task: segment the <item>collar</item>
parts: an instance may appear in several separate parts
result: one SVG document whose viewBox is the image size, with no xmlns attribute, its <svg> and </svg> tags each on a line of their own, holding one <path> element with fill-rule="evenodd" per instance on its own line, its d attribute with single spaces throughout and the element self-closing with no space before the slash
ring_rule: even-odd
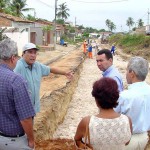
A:
<svg viewBox="0 0 150 150">
<path fill-rule="evenodd" d="M 13 69 L 12 69 L 6 64 L 2 64 L 4 63 L 0 64 L 0 66 L 9 70 L 13 71 Z"/>
<path fill-rule="evenodd" d="M 112 66 L 114 65 L 110 66 L 107 70 L 102 73 L 103 76 L 107 74 L 115 67 Z"/>
<path fill-rule="evenodd" d="M 31 69 L 31 66 L 27 64 L 25 60 L 23 59 L 25 58 L 21 58 L 20 60 L 23 64 L 25 67 L 26 68 L 27 68 Z M 35 63 L 31 65 L 33 66 L 32 67 L 35 67 Z"/>
<path fill-rule="evenodd" d="M 130 84 L 129 83 L 128 89 L 130 89 L 136 87 L 142 87 L 140 86 L 146 83 L 145 81 L 140 81 L 142 82 L 137 82 Z"/>
</svg>

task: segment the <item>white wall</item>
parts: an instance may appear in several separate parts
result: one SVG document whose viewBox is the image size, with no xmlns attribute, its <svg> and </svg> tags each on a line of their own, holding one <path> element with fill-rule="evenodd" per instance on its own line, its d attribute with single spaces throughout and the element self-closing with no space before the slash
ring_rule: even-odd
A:
<svg viewBox="0 0 150 150">
<path fill-rule="evenodd" d="M 14 33 L 11 32 L 3 33 L 6 34 L 7 38 L 8 37 L 17 43 L 18 49 L 18 53 L 20 57 L 22 54 L 22 48 L 24 45 L 24 44 L 28 43 L 29 39 L 28 40 L 29 36 L 28 38 L 28 32 L 25 32 L 25 31 L 21 33 L 19 32 L 12 32 Z"/>
</svg>

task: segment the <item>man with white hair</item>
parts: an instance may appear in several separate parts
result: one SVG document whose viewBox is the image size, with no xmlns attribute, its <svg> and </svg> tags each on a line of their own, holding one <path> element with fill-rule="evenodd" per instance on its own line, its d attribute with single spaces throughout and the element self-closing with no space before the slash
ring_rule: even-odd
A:
<svg viewBox="0 0 150 150">
<path fill-rule="evenodd" d="M 27 82 L 19 75 L 13 72 L 14 67 L 15 68 L 18 58 L 18 53 L 17 44 L 13 41 L 9 39 L 6 39 L 0 42 L 0 150 L 19 150 L 23 149 L 30 150 L 34 148 L 33 122 L 32 118 L 33 118 L 35 114 L 27 88 Z"/>
<path fill-rule="evenodd" d="M 22 58 L 19 60 L 18 61 L 15 69 L 14 70 L 15 72 L 20 74 L 25 78 L 28 83 L 28 89 L 31 95 L 32 104 L 34 107 L 36 113 L 40 111 L 40 90 L 41 80 L 43 76 L 47 76 L 51 73 L 57 74 L 64 75 L 69 79 L 70 79 L 74 76 L 73 75 L 71 71 L 64 71 L 54 67 L 50 67 L 40 63 L 41 62 L 36 61 L 37 53 L 38 49 L 35 44 L 31 43 L 28 43 L 24 45 L 23 50 Z"/>
<path fill-rule="evenodd" d="M 120 93 L 119 101 L 118 99 L 119 104 L 115 109 L 115 111 L 126 115 L 130 117 L 132 121 L 133 133 L 130 143 L 126 146 L 125 150 L 144 150 L 148 141 L 148 132 L 150 129 L 150 120 L 149 116 L 150 112 L 150 85 L 148 85 L 145 81 L 147 75 L 149 70 L 149 66 L 148 61 L 141 57 L 132 57 L 129 61 L 127 68 L 126 77 L 127 81 L 129 85 L 128 90 L 124 90 L 124 91 Z"/>
</svg>

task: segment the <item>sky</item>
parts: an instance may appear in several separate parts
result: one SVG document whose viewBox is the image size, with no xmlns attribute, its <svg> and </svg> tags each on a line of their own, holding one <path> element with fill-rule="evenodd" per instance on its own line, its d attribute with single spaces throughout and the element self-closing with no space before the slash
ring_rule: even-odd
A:
<svg viewBox="0 0 150 150">
<path fill-rule="evenodd" d="M 128 31 L 129 29 L 127 25 L 126 24 L 128 17 L 132 17 L 135 23 L 134 27 L 135 26 L 137 26 L 137 20 L 142 19 L 144 23 L 144 25 L 147 25 L 148 21 L 148 10 L 150 13 L 150 0 L 57 0 L 57 8 L 61 4 L 65 2 L 67 6 L 70 10 L 68 12 L 70 15 L 66 21 L 74 22 L 73 23 L 73 24 L 82 25 L 85 27 L 90 27 L 98 29 L 98 30 L 103 29 L 107 30 L 108 29 L 105 22 L 108 19 L 112 21 L 116 26 L 116 30 L 117 32 Z M 38 18 L 42 18 L 51 21 L 55 18 L 55 0 L 27 0 L 27 7 L 30 8 L 35 8 L 35 16 Z M 31 11 L 27 13 L 33 15 L 34 15 L 34 11 Z"/>
</svg>

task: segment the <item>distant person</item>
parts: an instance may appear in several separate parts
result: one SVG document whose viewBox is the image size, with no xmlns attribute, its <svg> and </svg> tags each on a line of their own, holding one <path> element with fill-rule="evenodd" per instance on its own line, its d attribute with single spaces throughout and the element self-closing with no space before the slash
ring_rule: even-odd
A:
<svg viewBox="0 0 150 150">
<path fill-rule="evenodd" d="M 37 53 L 38 49 L 35 44 L 31 43 L 28 43 L 24 45 L 23 50 L 23 54 L 21 59 L 19 60 L 18 61 L 15 69 L 14 70 L 15 72 L 20 74 L 25 78 L 28 83 L 29 88 L 29 92 L 31 93 L 32 104 L 34 107 L 36 113 L 40 111 L 40 90 L 41 80 L 43 76 L 47 76 L 51 73 L 57 74 L 64 75 L 69 79 L 71 79 L 73 76 L 72 72 L 67 72 L 54 67 L 50 67 L 40 63 L 36 61 Z"/>
<path fill-rule="evenodd" d="M 95 43 L 95 54 L 96 56 L 99 50 L 98 47 L 98 43 Z"/>
<path fill-rule="evenodd" d="M 86 51 L 87 45 L 86 39 L 85 41 L 84 39 L 83 46 L 83 53 L 86 54 L 87 50 Z"/>
<path fill-rule="evenodd" d="M 30 150 L 34 148 L 33 122 L 32 118 L 35 114 L 27 88 L 27 84 L 25 80 L 19 75 L 18 75 L 12 71 L 15 67 L 18 59 L 18 53 L 17 46 L 15 42 L 9 39 L 6 39 L 0 42 L 0 150 L 19 150 L 23 149 L 26 150 Z"/>
<path fill-rule="evenodd" d="M 116 47 L 114 43 L 111 48 L 111 52 L 115 57 L 115 53 Z"/>
<path fill-rule="evenodd" d="M 150 131 L 150 116 L 149 118 L 150 110 L 150 85 L 148 85 L 145 81 L 147 75 L 149 70 L 149 66 L 148 61 L 141 57 L 132 57 L 129 61 L 129 62 L 127 66 L 127 71 L 126 75 L 127 83 L 130 84 L 128 88 L 128 90 L 124 90 L 124 91 L 120 93 L 119 101 L 118 99 L 119 104 L 115 109 L 116 112 L 124 114 L 130 117 L 132 121 L 133 133 L 131 140 L 129 144 L 126 148 L 125 150 L 144 150 L 148 141 L 148 132 L 146 131 Z"/>
<path fill-rule="evenodd" d="M 88 50 L 88 58 L 93 59 L 92 49 L 92 45 L 90 44 L 89 43 Z"/>
<path fill-rule="evenodd" d="M 119 93 L 117 83 L 114 79 L 106 77 L 104 77 L 94 83 L 92 92 L 92 96 L 95 98 L 95 102 L 99 110 L 99 112 L 97 115 L 87 116 L 82 119 L 79 124 L 74 138 L 76 142 L 77 146 L 78 146 L 80 142 L 84 142 L 83 138 L 85 137 L 85 133 L 87 125 L 89 127 L 90 143 L 93 148 L 93 150 L 122 150 L 126 147 L 124 146 L 129 143 L 131 137 L 132 127 L 131 119 L 128 117 L 122 114 L 117 113 L 113 110 L 118 104 Z"/>
<path fill-rule="evenodd" d="M 122 77 L 118 70 L 113 66 L 113 56 L 110 50 L 106 49 L 104 49 L 100 50 L 97 54 L 96 59 L 98 68 L 102 71 L 103 71 L 102 75 L 104 76 L 102 77 L 110 77 L 117 81 L 119 91 L 123 91 L 123 84 Z"/>
</svg>

